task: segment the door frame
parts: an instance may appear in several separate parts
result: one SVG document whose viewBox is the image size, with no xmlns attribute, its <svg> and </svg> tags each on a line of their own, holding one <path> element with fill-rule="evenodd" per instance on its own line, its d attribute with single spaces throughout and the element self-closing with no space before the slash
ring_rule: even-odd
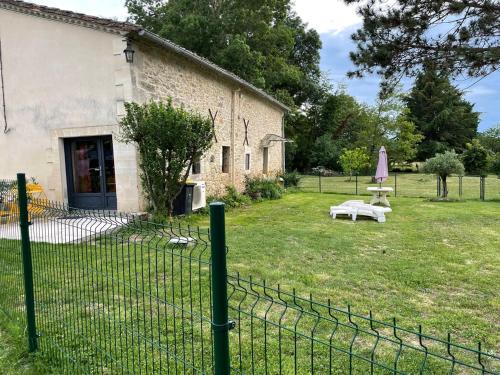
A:
<svg viewBox="0 0 500 375">
<path fill-rule="evenodd" d="M 107 188 L 105 171 L 104 148 L 103 141 L 107 138 L 112 139 L 112 135 L 100 135 L 98 136 L 70 137 L 63 139 L 64 145 L 64 156 L 66 175 L 66 179 L 68 199 L 68 203 L 71 208 L 93 209 L 116 210 L 116 192 L 107 192 Z M 97 193 L 75 193 L 74 184 L 72 145 L 76 141 L 96 141 L 99 165 L 100 169 L 99 176 L 101 192 Z M 95 198 L 102 203 L 97 207 L 76 207 L 81 204 L 76 203 L 78 194 L 90 198 Z M 114 159 L 114 149 L 113 151 L 113 161 Z"/>
</svg>

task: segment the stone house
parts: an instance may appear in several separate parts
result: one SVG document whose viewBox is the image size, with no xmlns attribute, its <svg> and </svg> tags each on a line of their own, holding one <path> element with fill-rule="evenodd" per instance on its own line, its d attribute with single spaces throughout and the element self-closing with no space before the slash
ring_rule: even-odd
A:
<svg viewBox="0 0 500 375">
<path fill-rule="evenodd" d="M 74 206 L 88 208 L 102 208 L 135 211 L 144 209 L 135 146 L 119 142 L 118 120 L 124 115 L 124 103 L 129 101 L 141 102 L 172 99 L 173 103 L 211 118 L 217 139 L 212 148 L 193 168 L 190 179 L 206 182 L 207 194 L 220 195 L 229 184 L 242 190 L 245 175 L 274 175 L 284 169 L 284 137 L 283 120 L 287 107 L 244 80 L 189 51 L 135 25 L 37 5 L 17 0 L 0 0 L 0 147 L 0 178 L 13 178 L 16 172 L 24 172 L 44 186 L 49 199 L 65 201 Z"/>
</svg>

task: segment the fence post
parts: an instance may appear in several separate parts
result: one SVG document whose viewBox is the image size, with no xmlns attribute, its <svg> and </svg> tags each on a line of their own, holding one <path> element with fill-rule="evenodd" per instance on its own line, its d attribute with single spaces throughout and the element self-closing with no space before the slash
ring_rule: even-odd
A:
<svg viewBox="0 0 500 375">
<path fill-rule="evenodd" d="M 210 222 L 211 244 L 211 263 L 212 269 L 211 274 L 212 296 L 213 305 L 212 308 L 212 314 L 213 318 L 212 325 L 214 341 L 214 375 L 230 375 L 229 338 L 228 331 L 235 326 L 228 319 L 227 280 L 226 251 L 225 228 L 225 207 L 224 203 L 218 202 L 210 203 Z"/>
<path fill-rule="evenodd" d="M 441 180 L 439 174 L 437 177 L 437 197 L 440 197 L 441 195 Z"/>
<path fill-rule="evenodd" d="M 394 196 L 397 197 L 397 172 L 395 172 L 394 175 Z"/>
<path fill-rule="evenodd" d="M 463 192 L 463 176 L 459 176 L 459 198 L 462 198 Z"/>
<path fill-rule="evenodd" d="M 357 173 L 355 177 L 356 189 L 356 195 L 358 195 L 358 175 Z"/>
<path fill-rule="evenodd" d="M 484 201 L 485 199 L 485 178 L 486 177 L 482 176 L 480 178 L 480 200 Z"/>
<path fill-rule="evenodd" d="M 322 186 L 321 175 L 321 171 L 318 172 L 319 184 L 319 192 L 322 193 Z"/>
<path fill-rule="evenodd" d="M 29 352 L 33 352 L 37 350 L 38 346 L 37 339 L 35 315 L 34 293 L 33 280 L 33 272 L 31 250 L 29 232 L 29 226 L 31 223 L 29 222 L 28 205 L 28 199 L 26 191 L 26 181 L 25 174 L 19 173 L 17 175 L 18 195 L 19 217 L 20 230 L 21 234 L 23 272 L 24 280 L 25 300 L 27 323 L 28 342 Z"/>
</svg>

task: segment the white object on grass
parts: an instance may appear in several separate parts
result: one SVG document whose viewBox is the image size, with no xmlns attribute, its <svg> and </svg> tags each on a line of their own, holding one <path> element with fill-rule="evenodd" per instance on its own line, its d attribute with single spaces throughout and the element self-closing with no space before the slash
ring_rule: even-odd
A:
<svg viewBox="0 0 500 375">
<path fill-rule="evenodd" d="M 177 244 L 186 245 L 190 243 L 195 241 L 196 240 L 190 237 L 184 237 L 180 236 L 182 237 L 175 237 L 171 238 L 168 242 L 170 244 Z"/>
<path fill-rule="evenodd" d="M 390 203 L 387 199 L 387 194 L 394 191 L 392 187 L 368 187 L 367 190 L 373 194 L 372 198 L 370 202 L 371 205 L 379 203 L 385 206 L 390 207 Z"/>
<path fill-rule="evenodd" d="M 358 200 L 350 200 L 352 201 L 347 201 L 338 206 L 330 206 L 330 214 L 334 220 L 338 214 L 345 214 L 351 217 L 353 221 L 356 221 L 357 216 L 366 216 L 371 217 L 375 219 L 380 223 L 386 222 L 385 213 L 392 212 L 391 208 L 374 206 L 370 204 L 366 204 L 362 201 Z"/>
</svg>

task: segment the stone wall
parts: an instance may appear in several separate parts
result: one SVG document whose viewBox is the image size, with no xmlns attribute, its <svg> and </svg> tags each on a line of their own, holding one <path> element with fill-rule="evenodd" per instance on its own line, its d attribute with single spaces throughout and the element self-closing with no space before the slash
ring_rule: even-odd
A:
<svg viewBox="0 0 500 375">
<path fill-rule="evenodd" d="M 136 51 L 132 74 L 134 101 L 145 102 L 149 100 L 167 100 L 171 98 L 174 105 L 183 107 L 209 117 L 209 108 L 213 114 L 217 113 L 215 124 L 217 141 L 201 161 L 201 173 L 191 176 L 192 180 L 207 181 L 207 195 L 219 195 L 225 193 L 225 187 L 231 185 L 242 191 L 244 187 L 244 179 L 246 175 L 258 176 L 263 174 L 263 149 L 260 144 L 267 133 L 282 136 L 282 126 L 283 110 L 267 100 L 227 79 L 220 76 L 186 59 L 168 51 L 145 42 L 135 44 Z M 274 142 L 269 150 L 268 176 L 274 176 L 283 169 L 282 143 Z M 229 146 L 231 150 L 231 160 L 229 173 L 222 173 L 222 146 Z M 250 170 L 245 170 L 245 153 L 251 153 Z M 248 145 L 244 144 L 245 136 L 244 118 L 248 123 Z"/>
</svg>

